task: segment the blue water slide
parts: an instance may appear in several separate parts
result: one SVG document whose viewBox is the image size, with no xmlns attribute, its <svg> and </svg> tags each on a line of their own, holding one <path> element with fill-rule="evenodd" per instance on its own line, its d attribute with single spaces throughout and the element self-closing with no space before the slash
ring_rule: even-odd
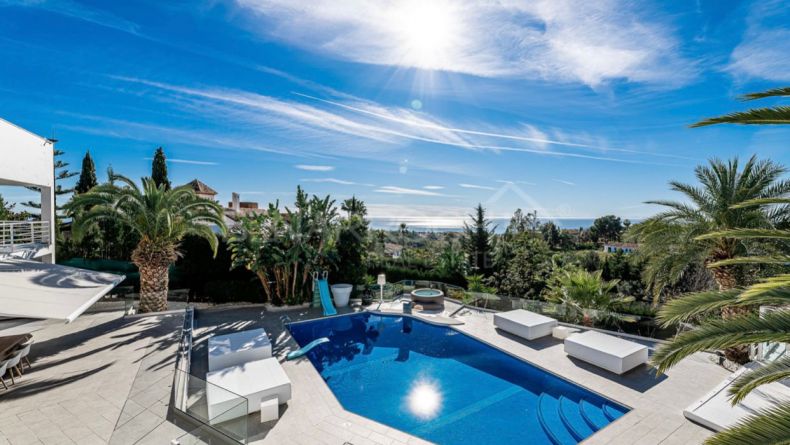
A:
<svg viewBox="0 0 790 445">
<path fill-rule="evenodd" d="M 325 279 L 319 279 L 317 281 L 320 294 L 321 303 L 323 307 L 323 316 L 329 316 L 336 315 L 337 312 L 333 304 L 327 280 Z"/>
<path fill-rule="evenodd" d="M 307 354 L 311 350 L 317 346 L 321 344 L 326 343 L 330 341 L 327 337 L 321 337 L 310 342 L 304 347 L 294 351 L 288 353 L 286 357 L 287 360 L 292 360 L 303 356 Z"/>
</svg>

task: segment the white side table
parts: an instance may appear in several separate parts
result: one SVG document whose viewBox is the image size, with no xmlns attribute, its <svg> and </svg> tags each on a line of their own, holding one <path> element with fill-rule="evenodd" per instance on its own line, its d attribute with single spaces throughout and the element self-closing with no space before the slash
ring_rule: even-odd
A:
<svg viewBox="0 0 790 445">
<path fill-rule="evenodd" d="M 557 339 L 561 340 L 565 340 L 567 338 L 572 334 L 580 332 L 580 329 L 572 328 L 564 326 L 557 326 L 552 329 L 552 336 Z"/>
<path fill-rule="evenodd" d="M 262 423 L 279 419 L 279 409 L 278 398 L 274 397 L 266 400 L 262 400 L 260 404 L 260 422 Z"/>
</svg>

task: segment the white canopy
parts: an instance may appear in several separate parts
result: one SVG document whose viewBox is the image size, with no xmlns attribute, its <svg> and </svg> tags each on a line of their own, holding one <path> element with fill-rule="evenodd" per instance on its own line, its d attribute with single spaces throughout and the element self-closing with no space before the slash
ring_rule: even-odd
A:
<svg viewBox="0 0 790 445">
<path fill-rule="evenodd" d="M 0 259 L 0 316 L 60 320 L 71 322 L 123 280 L 124 276 L 26 260 L 10 259 Z"/>
</svg>

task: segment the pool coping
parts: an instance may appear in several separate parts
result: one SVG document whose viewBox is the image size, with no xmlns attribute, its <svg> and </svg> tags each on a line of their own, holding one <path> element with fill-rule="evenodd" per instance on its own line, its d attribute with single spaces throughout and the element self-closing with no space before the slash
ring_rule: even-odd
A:
<svg viewBox="0 0 790 445">
<path fill-rule="evenodd" d="M 410 314 L 366 309 L 361 311 L 287 322 L 284 326 L 290 338 L 300 346 L 291 333 L 289 325 L 294 324 L 300 324 L 319 320 L 358 315 L 365 313 L 376 315 L 394 317 L 407 317 L 433 325 L 451 329 L 457 333 L 468 337 L 505 354 L 516 360 L 523 362 L 557 378 L 598 396 L 628 409 L 624 415 L 608 423 L 605 427 L 598 430 L 578 443 L 586 442 L 635 411 L 635 407 L 599 392 L 550 370 L 542 366 L 508 351 L 468 332 L 463 332 L 452 325 L 429 321 L 416 314 Z M 421 437 L 377 421 L 356 412 L 346 410 L 345 406 L 337 398 L 332 390 L 309 359 L 305 356 L 301 357 L 307 359 L 337 402 L 345 410 L 373 422 L 380 424 L 425 441 L 431 442 Z"/>
</svg>

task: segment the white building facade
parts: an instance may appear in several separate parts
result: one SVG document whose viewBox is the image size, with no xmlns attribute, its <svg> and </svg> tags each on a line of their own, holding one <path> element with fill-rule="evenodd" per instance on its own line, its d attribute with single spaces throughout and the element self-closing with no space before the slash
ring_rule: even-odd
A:
<svg viewBox="0 0 790 445">
<path fill-rule="evenodd" d="M 55 263 L 55 189 L 54 166 L 54 142 L 46 138 L 34 134 L 0 118 L 0 186 L 35 187 L 40 190 L 41 214 L 40 221 L 0 221 L 0 258 L 7 257 L 34 259 L 49 263 Z"/>
</svg>

